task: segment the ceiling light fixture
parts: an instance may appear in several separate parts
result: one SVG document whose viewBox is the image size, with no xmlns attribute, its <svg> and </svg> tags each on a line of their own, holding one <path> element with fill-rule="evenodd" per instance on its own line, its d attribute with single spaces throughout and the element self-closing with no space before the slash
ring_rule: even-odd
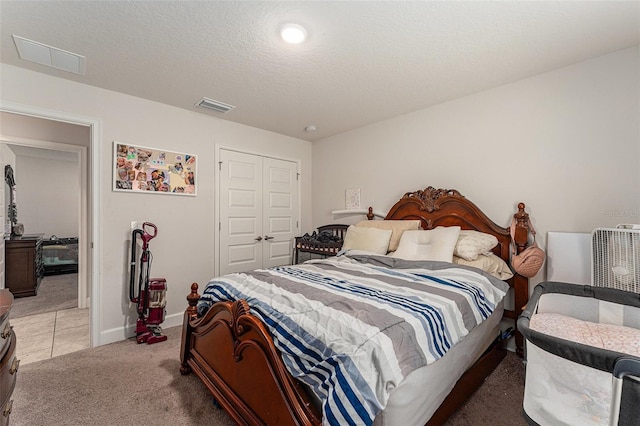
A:
<svg viewBox="0 0 640 426">
<path fill-rule="evenodd" d="M 281 29 L 280 34 L 284 41 L 291 44 L 299 44 L 305 41 L 307 36 L 307 32 L 305 28 L 297 24 L 290 23 L 284 25 Z"/>
</svg>

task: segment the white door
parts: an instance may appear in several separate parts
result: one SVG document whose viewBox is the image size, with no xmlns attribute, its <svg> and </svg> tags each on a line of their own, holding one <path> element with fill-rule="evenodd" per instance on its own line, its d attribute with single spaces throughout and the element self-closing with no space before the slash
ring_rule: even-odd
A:
<svg viewBox="0 0 640 426">
<path fill-rule="evenodd" d="M 263 246 L 262 267 L 269 267 L 291 264 L 292 249 L 293 239 L 297 235 L 298 215 L 298 201 L 297 166 L 294 162 L 264 157 L 263 162 Z"/>
<path fill-rule="evenodd" d="M 259 268 L 290 264 L 293 238 L 297 232 L 298 220 L 298 200 L 297 165 L 293 162 L 226 150 L 220 150 L 219 199 L 220 212 L 219 235 L 219 254 L 220 274 L 246 271 Z"/>
</svg>

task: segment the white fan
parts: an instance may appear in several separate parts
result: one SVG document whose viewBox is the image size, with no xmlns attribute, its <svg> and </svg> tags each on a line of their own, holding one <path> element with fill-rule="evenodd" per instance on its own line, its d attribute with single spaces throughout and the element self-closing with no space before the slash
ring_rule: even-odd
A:
<svg viewBox="0 0 640 426">
<path fill-rule="evenodd" d="M 640 293 L 640 225 L 619 225 L 615 228 L 597 228 L 592 233 L 591 245 L 592 263 L 592 286 L 609 287 L 632 292 Z"/>
</svg>

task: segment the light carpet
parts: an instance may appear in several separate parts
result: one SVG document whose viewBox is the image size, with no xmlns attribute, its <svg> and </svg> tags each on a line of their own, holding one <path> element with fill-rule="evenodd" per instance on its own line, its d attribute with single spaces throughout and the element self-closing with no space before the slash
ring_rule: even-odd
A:
<svg viewBox="0 0 640 426">
<path fill-rule="evenodd" d="M 19 368 L 11 418 L 11 426 L 88 425 L 96 426 L 131 425 L 198 425 L 229 426 L 234 424 L 223 410 L 215 407 L 209 392 L 194 375 L 182 376 L 179 372 L 179 359 L 181 327 L 173 327 L 166 330 L 168 341 L 150 345 L 138 345 L 133 339 L 73 353 L 23 366 Z M 524 367 L 521 360 L 514 353 L 509 353 L 503 362 L 461 410 L 447 422 L 446 426 L 526 425 L 521 413 L 524 378 Z"/>
<path fill-rule="evenodd" d="M 39 314 L 48 312 L 52 312 L 74 308 L 78 306 L 78 273 L 52 275 L 43 277 L 36 296 L 31 296 L 15 298 L 10 313 L 10 318 L 17 318 Z"/>
</svg>

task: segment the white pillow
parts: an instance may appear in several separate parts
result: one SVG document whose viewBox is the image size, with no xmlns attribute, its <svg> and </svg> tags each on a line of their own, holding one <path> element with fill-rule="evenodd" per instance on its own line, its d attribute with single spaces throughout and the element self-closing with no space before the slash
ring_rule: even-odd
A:
<svg viewBox="0 0 640 426">
<path fill-rule="evenodd" d="M 470 261 L 461 258 L 454 255 L 453 259 L 453 263 L 475 267 L 483 270 L 504 281 L 512 277 L 513 273 L 506 262 L 495 254 L 491 253 L 487 255 L 480 255 L 476 260 Z"/>
<path fill-rule="evenodd" d="M 432 230 L 405 230 L 402 235 L 398 248 L 393 255 L 393 257 L 411 260 L 427 260 L 452 262 L 454 248 L 459 236 L 461 227 L 455 226 L 453 227 L 437 227 Z"/>
<path fill-rule="evenodd" d="M 469 261 L 476 260 L 480 254 L 488 254 L 498 243 L 497 238 L 493 235 L 471 230 L 462 230 L 455 245 L 454 255 Z"/>
<path fill-rule="evenodd" d="M 351 224 L 347 230 L 342 247 L 343 250 L 347 249 L 367 251 L 378 254 L 385 254 L 387 253 L 392 232 L 391 230 L 386 230 L 364 227 L 357 227 Z"/>
<path fill-rule="evenodd" d="M 365 220 L 356 224 L 357 227 L 368 227 L 380 229 L 388 229 L 392 231 L 391 237 L 388 250 L 391 252 L 396 250 L 398 246 L 402 233 L 406 230 L 420 230 L 420 220 Z"/>
</svg>

